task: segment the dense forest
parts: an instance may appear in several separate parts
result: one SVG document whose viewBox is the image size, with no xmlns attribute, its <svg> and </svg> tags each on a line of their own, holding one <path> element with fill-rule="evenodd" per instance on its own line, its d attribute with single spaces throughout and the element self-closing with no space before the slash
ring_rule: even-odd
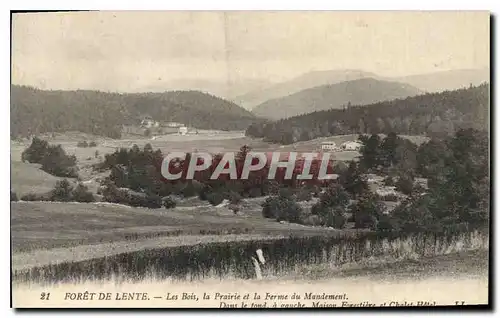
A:
<svg viewBox="0 0 500 318">
<path fill-rule="evenodd" d="M 249 126 L 245 133 L 249 136 L 264 139 L 271 142 L 286 144 L 334 135 L 351 134 L 373 134 L 394 132 L 398 134 L 409 135 L 422 135 L 437 136 L 450 135 L 459 129 L 473 128 L 480 130 L 487 130 L 489 126 L 489 84 L 485 83 L 476 87 L 438 93 L 431 93 L 407 98 L 381 102 L 364 106 L 351 106 L 344 109 L 334 109 L 316 112 L 268 123 L 255 123 Z"/>
<path fill-rule="evenodd" d="M 176 91 L 161 93 L 145 93 L 123 94 L 81 90 L 75 91 L 45 91 L 29 87 L 12 85 L 11 90 L 11 137 L 35 135 L 39 133 L 50 132 L 78 131 L 115 138 L 120 137 L 123 124 L 132 124 L 139 123 L 143 116 L 150 116 L 159 121 L 176 121 L 199 129 L 244 130 L 252 123 L 261 121 L 252 114 L 235 104 L 214 96 L 196 91 Z"/>
</svg>

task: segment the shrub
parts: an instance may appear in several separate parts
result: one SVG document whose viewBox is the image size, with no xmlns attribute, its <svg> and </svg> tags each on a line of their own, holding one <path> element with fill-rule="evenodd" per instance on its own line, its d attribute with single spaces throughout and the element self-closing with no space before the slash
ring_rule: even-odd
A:
<svg viewBox="0 0 500 318">
<path fill-rule="evenodd" d="M 332 227 L 338 229 L 340 229 L 344 228 L 347 222 L 347 217 L 344 209 L 339 207 L 329 207 L 325 209 L 321 218 L 322 220 L 322 224 L 326 226 Z"/>
<path fill-rule="evenodd" d="M 52 201 L 67 202 L 72 201 L 73 197 L 73 188 L 69 181 L 67 179 L 63 179 L 63 180 L 57 182 L 54 188 L 51 192 L 50 200 Z"/>
<path fill-rule="evenodd" d="M 99 191 L 103 196 L 103 200 L 107 202 L 117 203 L 122 204 L 128 205 L 136 207 L 159 208 L 162 206 L 162 198 L 155 194 L 147 194 L 135 191 L 129 189 L 117 188 L 109 179 L 105 179 Z"/>
<path fill-rule="evenodd" d="M 204 185 L 196 180 L 192 180 L 191 182 L 187 182 L 180 192 L 185 198 L 196 196 L 204 189 Z"/>
<path fill-rule="evenodd" d="M 414 182 L 413 178 L 411 176 L 407 175 L 401 175 L 395 185 L 396 186 L 396 190 L 401 192 L 404 194 L 409 195 L 413 192 Z"/>
<path fill-rule="evenodd" d="M 41 163 L 47 152 L 49 147 L 49 145 L 47 141 L 37 138 L 39 137 L 34 137 L 31 144 L 28 148 L 23 151 L 22 156 L 22 161 L 24 162 L 26 161 L 30 163 Z"/>
<path fill-rule="evenodd" d="M 61 177 L 65 177 L 74 178 L 78 176 L 77 171 L 76 162 L 76 158 L 74 155 L 70 156 L 66 155 L 66 154 L 60 144 L 56 146 L 49 146 L 41 162 L 43 170 L 53 175 Z"/>
<path fill-rule="evenodd" d="M 213 189 L 208 185 L 204 185 L 198 194 L 199 199 L 204 201 L 207 200 L 208 200 L 208 195 L 213 192 Z"/>
<path fill-rule="evenodd" d="M 229 200 L 231 204 L 239 204 L 241 202 L 242 198 L 242 196 L 238 193 L 234 191 L 229 191 L 228 196 L 228 200 Z"/>
<path fill-rule="evenodd" d="M 18 198 L 16 193 L 12 191 L 10 191 L 10 200 L 11 202 L 16 201 L 18 201 Z"/>
<path fill-rule="evenodd" d="M 88 145 L 88 147 L 96 147 L 97 145 L 97 143 L 95 141 L 91 141 Z"/>
<path fill-rule="evenodd" d="M 380 196 L 380 200 L 384 201 L 393 202 L 398 202 L 398 198 L 399 199 L 397 195 L 395 194 L 388 194 Z"/>
<path fill-rule="evenodd" d="M 327 188 L 325 192 L 320 195 L 320 202 L 325 205 L 331 207 L 339 206 L 342 207 L 346 207 L 349 202 L 349 196 L 346 190 L 340 185 L 336 184 L 332 184 Z"/>
<path fill-rule="evenodd" d="M 383 183 L 385 186 L 394 186 L 395 184 L 393 178 L 391 176 L 386 176 L 388 177 L 384 178 Z"/>
<path fill-rule="evenodd" d="M 263 208 L 262 213 L 265 218 L 273 218 L 279 221 L 288 221 L 294 223 L 300 223 L 301 221 L 302 208 L 294 201 L 292 197 L 282 196 L 270 196 L 263 204 Z"/>
<path fill-rule="evenodd" d="M 264 218 L 270 218 L 274 219 L 277 217 L 279 208 L 280 206 L 280 201 L 278 196 L 269 196 L 262 205 L 263 209 L 262 214 Z"/>
<path fill-rule="evenodd" d="M 404 201 L 400 204 L 392 211 L 391 216 L 394 220 L 393 227 L 399 230 L 408 232 L 419 231 L 439 227 L 439 220 L 433 212 L 433 208 L 437 208 L 439 199 L 436 199 L 429 195 L 420 197 L 410 198 Z"/>
<path fill-rule="evenodd" d="M 240 209 L 239 205 L 235 204 L 229 204 L 228 208 L 234 212 L 236 215 L 240 210 Z"/>
<path fill-rule="evenodd" d="M 322 190 L 320 186 L 316 185 L 315 184 L 312 188 L 312 193 L 313 197 L 319 197 Z"/>
<path fill-rule="evenodd" d="M 206 195 L 206 197 L 209 203 L 215 206 L 221 204 L 225 198 L 225 195 L 222 193 L 217 191 L 215 192 L 211 192 Z"/>
<path fill-rule="evenodd" d="M 29 193 L 22 196 L 21 195 L 21 200 L 24 201 L 51 201 L 51 196 L 50 191 L 47 195 L 47 193 L 43 194 Z"/>
<path fill-rule="evenodd" d="M 247 193 L 248 197 L 252 198 L 259 197 L 263 195 L 262 190 L 260 187 L 253 187 L 249 189 Z"/>
<path fill-rule="evenodd" d="M 277 217 L 277 221 L 285 220 L 286 221 L 293 223 L 301 223 L 303 209 L 291 198 L 282 198 L 281 201 L 280 209 L 279 209 Z"/>
<path fill-rule="evenodd" d="M 79 183 L 72 192 L 72 197 L 74 201 L 81 202 L 92 202 L 96 201 L 93 194 L 89 191 L 87 187 L 80 183 Z"/>
<path fill-rule="evenodd" d="M 278 195 L 280 190 L 280 184 L 275 180 L 265 180 L 264 184 L 263 185 L 263 191 L 262 191 L 264 195 Z"/>
<path fill-rule="evenodd" d="M 310 201 L 312 198 L 311 188 L 307 186 L 300 188 L 295 195 L 297 201 L 299 202 L 306 201 Z"/>
<path fill-rule="evenodd" d="M 358 201 L 350 206 L 350 210 L 353 215 L 354 220 L 356 228 L 361 228 L 376 229 L 378 219 L 382 213 L 383 207 L 379 201 L 378 201 L 376 196 L 370 193 L 367 193 L 360 197 Z"/>
<path fill-rule="evenodd" d="M 150 194 L 145 197 L 145 202 L 144 207 L 151 208 L 149 209 L 154 209 L 161 208 L 163 204 L 162 199 L 159 195 L 154 194 Z"/>
<path fill-rule="evenodd" d="M 313 226 L 318 226 L 323 224 L 323 222 L 319 216 L 317 215 L 307 215 L 302 221 L 303 224 Z"/>
<path fill-rule="evenodd" d="M 412 191 L 413 194 L 421 194 L 426 192 L 427 191 L 422 185 L 417 183 L 417 184 L 414 185 Z"/>
<path fill-rule="evenodd" d="M 283 187 L 279 189 L 278 194 L 280 197 L 287 198 L 291 198 L 293 195 L 293 190 L 287 187 Z"/>
<path fill-rule="evenodd" d="M 149 206 L 148 199 L 146 195 L 146 194 L 130 190 L 121 190 L 126 193 L 125 194 L 125 200 L 120 203 L 127 204 L 127 200 L 129 205 L 136 207 L 147 207 Z"/>
<path fill-rule="evenodd" d="M 368 189 L 368 185 L 365 176 L 361 173 L 360 168 L 358 163 L 351 161 L 347 169 L 344 173 L 340 175 L 339 180 L 340 183 L 348 193 L 349 193 L 355 198 L 358 196 L 362 196 Z"/>
<path fill-rule="evenodd" d="M 163 206 L 167 209 L 175 208 L 177 204 L 176 200 L 171 196 L 165 196 L 167 197 L 163 197 L 162 200 Z"/>
<path fill-rule="evenodd" d="M 338 161 L 333 165 L 332 172 L 335 174 L 341 175 L 341 174 L 345 173 L 348 167 L 343 161 Z"/>
<path fill-rule="evenodd" d="M 396 229 L 397 227 L 397 221 L 392 217 L 388 215 L 384 214 L 382 214 L 379 218 L 377 223 L 376 230 L 379 231 L 383 232 L 388 231 L 392 231 Z"/>
<path fill-rule="evenodd" d="M 80 141 L 77 143 L 77 147 L 81 148 L 85 148 L 89 147 L 89 143 L 88 145 L 87 141 Z"/>
<path fill-rule="evenodd" d="M 343 187 L 337 184 L 332 184 L 327 188 L 325 192 L 320 195 L 320 201 L 313 206 L 311 211 L 313 215 L 318 215 L 323 225 L 330 226 L 336 228 L 343 228 L 347 222 L 347 218 L 345 212 L 349 201 L 349 197 L 347 193 L 343 188 Z"/>
</svg>

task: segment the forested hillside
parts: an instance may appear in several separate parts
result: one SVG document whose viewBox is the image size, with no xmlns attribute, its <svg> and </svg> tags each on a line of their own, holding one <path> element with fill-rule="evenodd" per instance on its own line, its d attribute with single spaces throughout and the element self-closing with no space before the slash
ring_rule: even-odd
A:
<svg viewBox="0 0 500 318">
<path fill-rule="evenodd" d="M 150 116 L 159 121 L 174 121 L 183 123 L 190 126 L 202 129 L 237 130 L 244 130 L 252 123 L 261 121 L 251 113 L 233 103 L 214 96 L 196 91 L 180 91 L 160 93 L 145 93 L 123 94 L 81 90 L 75 91 L 45 91 L 29 87 L 12 85 L 11 90 L 11 136 L 26 136 L 39 133 L 50 132 L 78 131 L 115 138 L 119 138 L 123 124 L 139 123 L 143 116 Z"/>
<path fill-rule="evenodd" d="M 460 128 L 473 128 L 486 131 L 489 127 L 489 83 L 475 87 L 439 93 L 431 93 L 408 98 L 382 102 L 364 106 L 352 106 L 346 109 L 336 109 L 315 112 L 269 123 L 252 124 L 247 130 L 246 135 L 254 137 L 263 137 L 268 141 L 286 144 L 322 137 L 345 134 L 370 134 L 394 132 L 398 134 L 415 135 L 450 135 Z"/>
<path fill-rule="evenodd" d="M 373 78 L 363 78 L 350 81 L 346 81 L 331 85 L 324 85 L 306 89 L 285 97 L 269 100 L 255 107 L 252 112 L 257 115 L 265 118 L 278 119 L 287 118 L 311 112 L 332 109 L 340 109 L 349 104 L 358 105 L 365 105 L 377 102 L 418 95 L 423 92 L 412 86 L 404 83 L 378 80 Z"/>
</svg>

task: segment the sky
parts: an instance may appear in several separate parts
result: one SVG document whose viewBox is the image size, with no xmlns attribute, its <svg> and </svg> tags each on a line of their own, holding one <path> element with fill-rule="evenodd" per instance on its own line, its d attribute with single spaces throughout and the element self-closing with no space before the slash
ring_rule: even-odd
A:
<svg viewBox="0 0 500 318">
<path fill-rule="evenodd" d="M 485 12 L 360 12 L 292 11 L 284 12 L 256 11 L 252 12 L 192 11 L 101 11 L 96 12 L 48 13 L 32 13 L 14 14 L 12 21 L 12 83 L 33 86 L 44 89 L 94 89 L 108 91 L 133 92 L 169 88 L 176 83 L 193 79 L 221 83 L 228 88 L 260 83 L 285 81 L 307 72 L 317 70 L 358 69 L 384 76 L 400 76 L 456 69 L 489 68 L 489 14 Z"/>
</svg>

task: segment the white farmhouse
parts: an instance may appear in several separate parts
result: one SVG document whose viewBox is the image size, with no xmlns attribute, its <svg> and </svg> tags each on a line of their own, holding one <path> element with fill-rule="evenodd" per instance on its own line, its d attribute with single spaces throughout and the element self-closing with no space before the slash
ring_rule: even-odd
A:
<svg viewBox="0 0 500 318">
<path fill-rule="evenodd" d="M 359 151 L 363 145 L 361 143 L 354 141 L 347 141 L 341 144 L 341 149 L 347 151 Z"/>
<path fill-rule="evenodd" d="M 141 122 L 141 126 L 146 128 L 159 127 L 159 122 L 155 121 L 155 120 L 148 116 L 146 116 Z"/>
<path fill-rule="evenodd" d="M 186 135 L 188 132 L 188 128 L 184 126 L 183 127 L 179 127 L 179 134 L 182 135 Z"/>
<path fill-rule="evenodd" d="M 165 125 L 166 127 L 175 128 L 181 127 L 184 126 L 182 123 L 174 122 L 167 122 Z"/>
<path fill-rule="evenodd" d="M 335 142 L 331 141 L 326 141 L 321 143 L 321 150 L 324 151 L 335 151 L 337 149 L 336 144 Z"/>
</svg>

